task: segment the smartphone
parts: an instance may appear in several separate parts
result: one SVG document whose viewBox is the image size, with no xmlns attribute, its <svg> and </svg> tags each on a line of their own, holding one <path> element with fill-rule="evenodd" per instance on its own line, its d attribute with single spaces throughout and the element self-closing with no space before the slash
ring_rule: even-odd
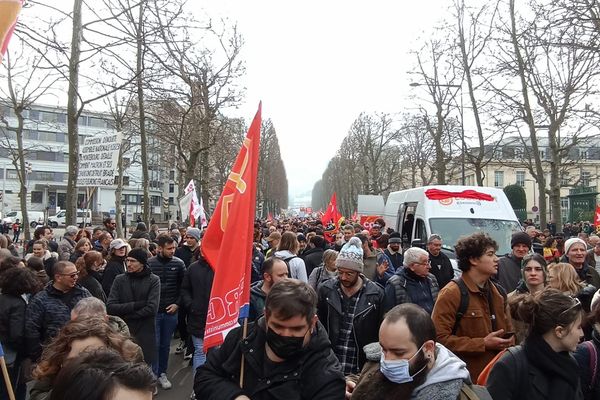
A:
<svg viewBox="0 0 600 400">
<path fill-rule="evenodd" d="M 504 339 L 509 339 L 515 335 L 515 332 L 505 332 L 502 337 Z"/>
</svg>

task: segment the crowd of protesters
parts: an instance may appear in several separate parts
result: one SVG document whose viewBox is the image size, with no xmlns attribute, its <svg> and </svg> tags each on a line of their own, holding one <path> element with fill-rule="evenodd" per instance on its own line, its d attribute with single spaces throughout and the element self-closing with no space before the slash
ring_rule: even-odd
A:
<svg viewBox="0 0 600 400">
<path fill-rule="evenodd" d="M 149 229 L 140 221 L 129 240 L 117 237 L 114 220 L 109 218 L 102 227 L 80 229 L 69 225 L 58 242 L 49 226 L 37 227 L 21 258 L 7 235 L 0 235 L 0 339 L 17 399 L 25 399 L 28 380 L 31 399 L 110 398 L 120 389 L 134 398 L 147 398 L 159 388 L 167 390 L 172 387 L 167 371 L 173 337 L 180 337 L 174 352 L 189 360 L 195 374 L 192 398 L 203 399 L 491 399 L 600 399 L 599 357 L 600 331 L 600 239 L 589 224 L 566 225 L 564 232 L 541 231 L 526 223 L 523 230 L 512 234 L 509 254 L 497 256 L 498 243 L 481 231 L 448 244 L 435 232 L 413 246 L 402 242 L 402 236 L 379 220 L 367 229 L 358 223 L 324 227 L 317 219 L 286 219 L 256 222 L 251 266 L 250 313 L 247 332 L 238 327 L 228 334 L 223 345 L 204 353 L 203 340 L 214 272 L 201 254 L 202 229 L 173 226 L 162 234 L 154 223 Z M 0 400 L 9 397 L 2 381 Z M 225 244 L 235 251 L 235 243 Z"/>
</svg>

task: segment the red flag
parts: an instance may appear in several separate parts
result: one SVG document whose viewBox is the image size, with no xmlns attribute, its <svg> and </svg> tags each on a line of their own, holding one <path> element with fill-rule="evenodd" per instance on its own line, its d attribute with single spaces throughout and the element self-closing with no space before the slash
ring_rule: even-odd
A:
<svg viewBox="0 0 600 400">
<path fill-rule="evenodd" d="M 22 7 L 23 0 L 0 0 L 0 62 L 5 53 L 6 53 L 9 41 L 16 26 L 18 17 Z"/>
<path fill-rule="evenodd" d="M 595 229 L 598 231 L 600 227 L 600 205 L 597 205 L 595 212 L 594 223 Z"/>
<path fill-rule="evenodd" d="M 337 208 L 337 204 L 336 193 L 334 192 L 331 198 L 326 210 L 324 214 L 321 218 L 321 221 L 324 226 L 328 224 L 329 222 L 333 220 L 334 224 L 338 224 L 341 218 L 342 217 Z"/>
<path fill-rule="evenodd" d="M 206 231 L 201 248 L 204 256 L 215 272 L 209 304 L 204 337 L 204 349 L 221 344 L 229 331 L 237 326 L 238 318 L 245 318 L 248 314 L 251 258 L 253 241 L 257 177 L 261 120 L 261 103 L 249 129 Z M 231 247 L 235 242 L 235 250 Z"/>
</svg>

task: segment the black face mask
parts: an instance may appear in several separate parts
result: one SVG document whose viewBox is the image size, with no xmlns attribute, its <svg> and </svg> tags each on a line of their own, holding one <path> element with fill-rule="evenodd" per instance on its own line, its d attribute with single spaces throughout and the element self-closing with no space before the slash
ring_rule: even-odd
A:
<svg viewBox="0 0 600 400">
<path fill-rule="evenodd" d="M 301 353 L 303 349 L 304 339 L 305 335 L 298 337 L 282 336 L 278 334 L 269 327 L 267 325 L 266 341 L 273 352 L 280 358 L 285 359 L 293 358 Z"/>
</svg>

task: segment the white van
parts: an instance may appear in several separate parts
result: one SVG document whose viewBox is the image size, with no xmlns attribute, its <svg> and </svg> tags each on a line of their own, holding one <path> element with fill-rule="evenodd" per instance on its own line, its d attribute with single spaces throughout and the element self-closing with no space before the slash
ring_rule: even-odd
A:
<svg viewBox="0 0 600 400">
<path fill-rule="evenodd" d="M 34 228 L 40 225 L 44 225 L 44 212 L 40 211 L 28 211 L 28 218 L 30 227 Z M 23 220 L 23 215 L 21 211 L 11 211 L 6 213 L 4 219 L 3 217 L 2 222 L 6 224 L 11 225 L 18 219 L 22 224 Z"/>
<path fill-rule="evenodd" d="M 77 209 L 77 217 L 76 224 L 80 227 L 91 226 L 92 222 L 92 211 L 88 209 L 88 210 Z M 53 228 L 61 227 L 65 226 L 66 218 L 66 210 L 60 210 L 56 215 L 49 217 L 49 225 Z"/>
<path fill-rule="evenodd" d="M 445 249 L 452 251 L 455 244 L 460 237 L 480 231 L 488 233 L 499 245 L 498 254 L 505 254 L 511 252 L 510 245 L 511 237 L 514 232 L 523 230 L 506 196 L 502 190 L 488 187 L 438 185 L 422 187 L 400 191 L 390 193 L 382 214 L 387 226 L 392 228 L 401 233 L 404 247 L 410 246 L 414 239 L 426 242 L 428 236 L 434 233 L 442 237 Z"/>
</svg>

